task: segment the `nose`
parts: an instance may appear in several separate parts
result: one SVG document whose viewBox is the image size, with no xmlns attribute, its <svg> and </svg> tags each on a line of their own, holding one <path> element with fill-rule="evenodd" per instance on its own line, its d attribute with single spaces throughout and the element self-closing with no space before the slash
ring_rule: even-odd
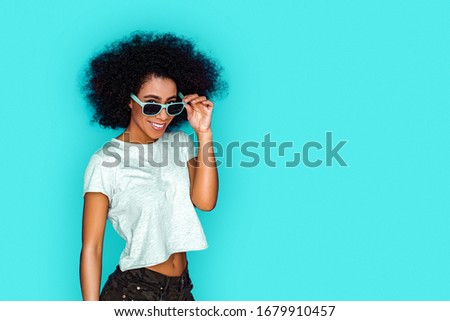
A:
<svg viewBox="0 0 450 321">
<path fill-rule="evenodd" d="M 163 108 L 161 112 L 156 116 L 157 118 L 163 121 L 165 121 L 171 117 L 167 114 L 167 113 L 165 108 Z"/>
</svg>

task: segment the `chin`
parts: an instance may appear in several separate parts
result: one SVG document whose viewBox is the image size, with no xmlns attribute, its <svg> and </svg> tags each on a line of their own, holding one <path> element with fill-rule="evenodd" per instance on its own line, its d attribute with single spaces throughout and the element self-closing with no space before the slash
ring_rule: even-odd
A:
<svg viewBox="0 0 450 321">
<path fill-rule="evenodd" d="M 149 139 L 154 140 L 158 139 L 162 137 L 165 131 L 157 132 L 149 130 L 144 132 Z"/>
</svg>

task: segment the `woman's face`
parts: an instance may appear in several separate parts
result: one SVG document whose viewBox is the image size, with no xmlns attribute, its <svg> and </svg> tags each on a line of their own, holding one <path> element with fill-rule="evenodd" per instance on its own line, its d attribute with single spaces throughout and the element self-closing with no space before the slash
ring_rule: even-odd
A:
<svg viewBox="0 0 450 321">
<path fill-rule="evenodd" d="M 160 138 L 163 134 L 168 126 L 175 116 L 169 116 L 164 108 L 157 116 L 147 116 L 142 113 L 142 107 L 132 99 L 130 99 L 129 107 L 131 108 L 131 119 L 128 128 L 131 138 L 133 142 L 147 143 L 152 142 Z M 142 86 L 139 92 L 135 93 L 141 102 L 148 102 L 152 101 L 158 103 L 166 104 L 177 99 L 177 89 L 176 84 L 171 78 L 150 77 Z"/>
</svg>

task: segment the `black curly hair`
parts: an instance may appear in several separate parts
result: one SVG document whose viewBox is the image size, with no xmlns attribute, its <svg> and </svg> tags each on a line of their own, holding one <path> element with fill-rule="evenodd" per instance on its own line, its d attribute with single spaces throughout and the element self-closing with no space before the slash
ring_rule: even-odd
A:
<svg viewBox="0 0 450 321">
<path fill-rule="evenodd" d="M 104 51 L 89 60 L 83 79 L 82 90 L 89 104 L 93 107 L 94 113 L 92 122 L 97 122 L 105 128 L 126 128 L 129 124 L 131 115 L 128 105 L 130 98 L 130 93 L 138 93 L 141 87 L 149 77 L 169 78 L 175 81 L 178 90 L 185 94 L 196 93 L 209 99 L 226 91 L 227 85 L 221 76 L 223 68 L 213 59 L 200 52 L 190 40 L 171 33 L 161 33 L 137 31 L 126 37 L 107 46 Z M 187 120 L 187 114 L 185 109 L 181 114 L 175 117 L 169 125 L 167 131 L 178 127 Z"/>
</svg>

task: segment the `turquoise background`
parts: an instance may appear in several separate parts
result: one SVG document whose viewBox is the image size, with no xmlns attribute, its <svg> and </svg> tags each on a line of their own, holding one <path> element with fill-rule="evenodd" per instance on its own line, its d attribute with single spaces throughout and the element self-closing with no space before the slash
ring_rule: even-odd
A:
<svg viewBox="0 0 450 321">
<path fill-rule="evenodd" d="M 291 141 L 294 145 L 284 157 L 273 155 L 278 164 L 274 169 L 262 163 L 253 168 L 240 168 L 239 160 L 249 159 L 233 150 L 233 167 L 219 166 L 220 192 L 218 206 L 210 213 L 198 211 L 209 243 L 208 250 L 188 253 L 196 300 L 450 300 L 450 217 L 449 176 L 450 1 L 287 1 L 141 1 L 82 0 L 10 1 L 0 3 L 0 91 L 3 102 L 0 111 L 2 134 L 1 158 L 0 293 L 0 300 L 81 300 L 78 271 L 81 245 L 82 193 L 83 175 L 90 155 L 106 141 L 120 133 L 90 124 L 90 113 L 78 87 L 80 72 L 89 58 L 109 43 L 137 30 L 169 31 L 188 36 L 203 50 L 221 62 L 229 89 L 229 95 L 216 100 L 213 127 L 215 140 L 225 145 L 231 142 L 261 141 L 268 132 L 276 143 Z M 335 161 L 332 166 L 286 168 L 284 164 L 310 140 L 325 144 L 326 131 L 333 132 L 333 142 L 347 141 L 340 153 L 349 166 L 341 167 Z M 102 285 L 115 267 L 124 244 L 108 223 L 105 239 Z M 311 152 L 312 159 L 324 157 L 323 150 Z M 253 149 L 262 157 L 262 147 Z"/>
</svg>

